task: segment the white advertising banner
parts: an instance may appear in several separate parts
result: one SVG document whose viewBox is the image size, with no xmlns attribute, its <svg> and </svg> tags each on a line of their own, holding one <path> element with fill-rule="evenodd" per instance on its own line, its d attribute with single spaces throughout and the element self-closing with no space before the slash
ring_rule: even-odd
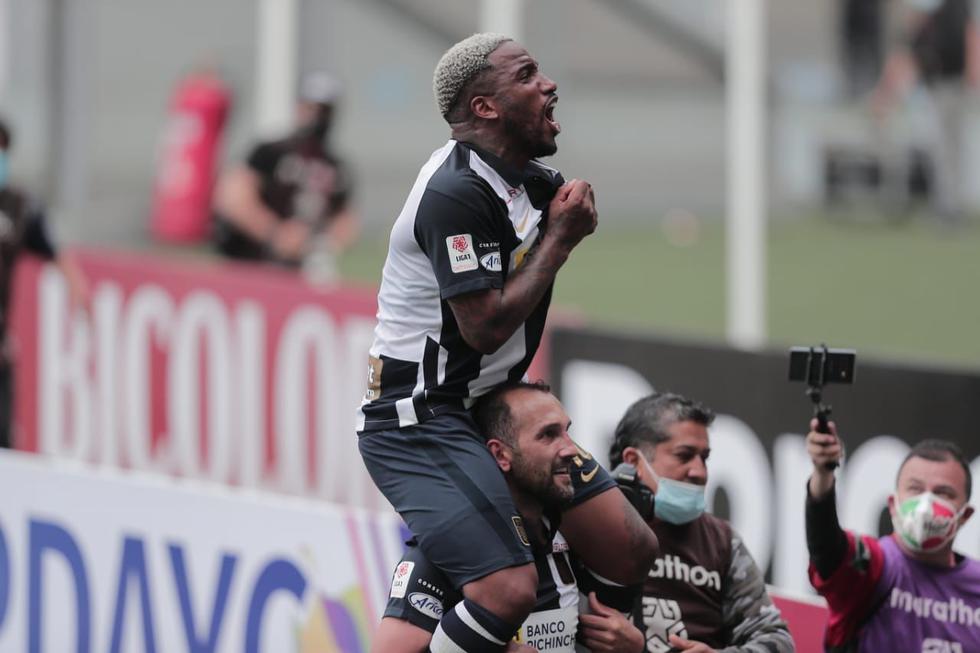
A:
<svg viewBox="0 0 980 653">
<path fill-rule="evenodd" d="M 0 451 L 0 634 L 0 651 L 63 652 L 208 652 L 365 653 L 387 599 L 391 571 L 401 554 L 404 530 L 398 517 L 202 482 L 107 470 L 15 452 Z"/>
</svg>

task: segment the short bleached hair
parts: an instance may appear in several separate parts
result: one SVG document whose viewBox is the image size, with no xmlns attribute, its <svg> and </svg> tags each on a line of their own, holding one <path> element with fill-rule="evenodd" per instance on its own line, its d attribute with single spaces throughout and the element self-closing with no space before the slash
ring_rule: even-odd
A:
<svg viewBox="0 0 980 653">
<path fill-rule="evenodd" d="M 480 73 L 492 67 L 487 58 L 503 42 L 513 40 L 503 34 L 489 33 L 477 33 L 453 45 L 440 59 L 435 69 L 433 80 L 433 89 L 439 112 L 447 121 L 462 92 L 471 81 Z"/>
</svg>

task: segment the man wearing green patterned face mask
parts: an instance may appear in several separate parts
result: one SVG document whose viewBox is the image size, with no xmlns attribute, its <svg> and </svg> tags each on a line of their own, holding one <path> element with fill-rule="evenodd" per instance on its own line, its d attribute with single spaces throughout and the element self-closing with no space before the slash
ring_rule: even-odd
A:
<svg viewBox="0 0 980 653">
<path fill-rule="evenodd" d="M 842 449 L 832 422 L 829 434 L 817 433 L 815 420 L 807 437 L 807 449 L 815 466 L 808 482 L 806 518 L 811 583 L 827 599 L 830 613 L 825 639 L 827 650 L 842 651 L 980 651 L 980 562 L 953 552 L 954 536 L 975 510 L 968 504 L 972 489 L 972 477 L 969 465 L 957 445 L 941 440 L 925 440 L 913 447 L 899 468 L 895 492 L 887 501 L 895 532 L 879 539 L 843 531 L 837 518 L 834 473 L 826 464 L 840 461 Z"/>
<path fill-rule="evenodd" d="M 707 462 L 710 451 L 708 428 L 715 417 L 709 409 L 679 394 L 655 393 L 632 404 L 618 425 L 610 452 L 611 473 L 631 496 L 660 542 L 660 552 L 644 583 L 641 600 L 634 610 L 634 623 L 646 636 L 646 651 L 670 651 L 742 653 L 783 653 L 795 650 L 785 622 L 767 594 L 762 574 L 742 540 L 727 521 L 705 512 L 705 488 L 708 478 Z M 639 497 L 653 495 L 652 511 L 648 499 Z"/>
</svg>

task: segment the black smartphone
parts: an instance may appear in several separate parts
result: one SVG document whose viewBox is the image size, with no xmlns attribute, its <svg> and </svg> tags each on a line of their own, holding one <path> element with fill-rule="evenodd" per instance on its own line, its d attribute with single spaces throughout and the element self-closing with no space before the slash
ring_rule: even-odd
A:
<svg viewBox="0 0 980 653">
<path fill-rule="evenodd" d="M 820 387 L 828 383 L 839 383 L 850 384 L 854 382 L 855 373 L 856 351 L 852 349 L 830 349 L 822 347 L 791 347 L 790 352 L 789 381 L 804 381 L 811 386 Z"/>
</svg>

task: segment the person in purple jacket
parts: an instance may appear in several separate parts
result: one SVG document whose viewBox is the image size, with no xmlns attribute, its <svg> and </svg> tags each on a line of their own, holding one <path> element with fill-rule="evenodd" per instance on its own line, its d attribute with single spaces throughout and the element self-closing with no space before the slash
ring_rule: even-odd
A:
<svg viewBox="0 0 980 653">
<path fill-rule="evenodd" d="M 953 551 L 956 533 L 975 511 L 969 504 L 972 487 L 971 467 L 956 444 L 928 438 L 913 447 L 899 468 L 895 492 L 887 501 L 895 532 L 878 539 L 843 531 L 837 518 L 834 474 L 825 463 L 840 461 L 842 450 L 833 423 L 830 434 L 817 433 L 815 419 L 807 438 L 807 449 L 814 465 L 808 484 L 806 523 L 811 585 L 827 600 L 830 613 L 824 644 L 828 651 L 910 653 L 963 653 L 980 651 L 980 563 Z"/>
</svg>

